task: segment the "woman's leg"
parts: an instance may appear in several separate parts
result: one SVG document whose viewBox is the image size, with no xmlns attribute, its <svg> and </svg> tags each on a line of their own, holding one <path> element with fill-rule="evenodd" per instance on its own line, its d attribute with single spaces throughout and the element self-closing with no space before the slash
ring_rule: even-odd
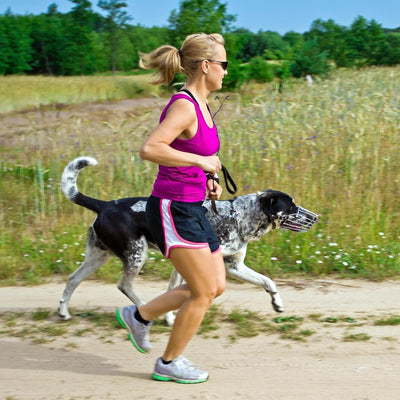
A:
<svg viewBox="0 0 400 400">
<path fill-rule="evenodd" d="M 208 249 L 196 250 L 181 248 L 175 248 L 171 254 L 171 260 L 177 270 L 186 281 L 190 289 L 190 296 L 182 303 L 177 314 L 167 347 L 163 355 L 164 361 L 169 361 L 182 354 L 187 345 L 198 329 L 202 321 L 214 298 L 222 294 L 225 288 L 225 268 L 220 251 L 212 255 Z"/>
<path fill-rule="evenodd" d="M 225 288 L 225 268 L 221 252 L 211 254 L 209 248 L 199 249 L 190 249 L 178 247 L 171 250 L 170 259 L 176 269 L 185 280 L 186 284 L 165 293 L 139 308 L 139 312 L 144 319 L 151 321 L 167 311 L 179 309 L 175 321 L 168 344 L 163 356 L 164 361 L 168 361 L 182 354 L 189 341 L 198 329 L 206 312 L 209 308 L 214 298 L 222 294 Z"/>
</svg>

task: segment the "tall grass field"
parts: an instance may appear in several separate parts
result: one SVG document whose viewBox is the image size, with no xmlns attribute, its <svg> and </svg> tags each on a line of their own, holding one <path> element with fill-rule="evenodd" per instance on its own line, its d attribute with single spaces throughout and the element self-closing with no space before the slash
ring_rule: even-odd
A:
<svg viewBox="0 0 400 400">
<path fill-rule="evenodd" d="M 400 67 L 336 71 L 326 80 L 316 80 L 311 87 L 302 81 L 289 81 L 281 94 L 274 85 L 247 85 L 240 93 L 231 93 L 215 119 L 221 139 L 220 157 L 236 182 L 239 196 L 268 188 L 285 191 L 295 198 L 296 203 L 320 215 L 320 221 L 307 234 L 276 230 L 249 245 L 246 263 L 257 271 L 275 278 L 299 275 L 310 277 L 322 276 L 357 277 L 377 280 L 400 277 Z M 83 170 L 78 179 L 78 188 L 85 194 L 105 200 L 150 194 L 158 167 L 139 158 L 140 145 L 158 122 L 161 109 L 167 103 L 169 95 L 151 91 L 141 77 L 88 77 L 66 78 L 26 77 L 0 77 L 0 122 L 0 221 L 0 281 L 3 285 L 39 283 L 54 277 L 63 278 L 77 268 L 84 258 L 86 232 L 95 217 L 93 213 L 69 202 L 60 191 L 61 173 L 68 162 L 80 155 L 93 155 L 100 164 Z M 170 264 L 157 254 L 151 254 L 143 273 L 166 279 L 171 269 Z M 118 281 L 121 268 L 119 260 L 113 259 L 95 274 L 94 278 L 110 281 Z M 210 107 L 216 112 L 220 102 L 211 96 Z M 231 197 L 225 189 L 224 200 Z M 125 99 L 134 97 L 138 100 L 129 102 Z M 219 93 L 223 100 L 228 93 Z"/>
</svg>

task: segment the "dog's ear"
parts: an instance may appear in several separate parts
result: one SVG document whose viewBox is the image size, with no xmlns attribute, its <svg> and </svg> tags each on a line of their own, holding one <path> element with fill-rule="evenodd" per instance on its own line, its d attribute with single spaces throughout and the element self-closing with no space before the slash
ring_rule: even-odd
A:
<svg viewBox="0 0 400 400">
<path fill-rule="evenodd" d="M 276 219 L 277 217 L 276 212 L 277 212 L 276 208 L 276 204 L 278 200 L 276 194 L 271 190 L 265 190 L 267 191 L 261 193 L 259 196 L 260 203 L 261 205 L 262 211 L 272 219 Z"/>
</svg>

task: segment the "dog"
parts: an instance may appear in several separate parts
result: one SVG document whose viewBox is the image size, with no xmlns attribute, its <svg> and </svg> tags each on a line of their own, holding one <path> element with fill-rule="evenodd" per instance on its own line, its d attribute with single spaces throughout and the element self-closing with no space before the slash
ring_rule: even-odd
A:
<svg viewBox="0 0 400 400">
<path fill-rule="evenodd" d="M 69 276 L 59 304 L 58 313 L 61 318 L 67 320 L 71 318 L 68 308 L 70 299 L 74 291 L 82 281 L 107 262 L 112 256 L 116 256 L 122 261 L 123 267 L 122 276 L 118 283 L 118 289 L 123 293 L 137 306 L 144 303 L 133 291 L 133 282 L 147 260 L 149 249 L 159 250 L 153 239 L 145 215 L 147 197 L 136 197 L 105 201 L 92 198 L 80 193 L 77 187 L 77 178 L 81 169 L 90 165 L 96 165 L 97 161 L 91 157 L 78 157 L 67 165 L 62 174 L 61 187 L 67 198 L 73 202 L 97 213 L 97 217 L 88 231 L 84 261 L 78 269 Z M 217 235 L 228 275 L 261 287 L 270 295 L 273 308 L 277 312 L 284 312 L 283 303 L 275 284 L 270 278 L 254 271 L 244 263 L 248 243 L 259 239 L 271 230 L 278 228 L 284 228 L 299 232 L 308 231 L 317 220 L 317 215 L 295 204 L 294 200 L 287 193 L 268 189 L 261 192 L 239 196 L 231 200 L 216 201 L 217 214 L 213 211 L 210 199 L 204 201 L 204 206 L 207 210 L 207 216 Z M 167 289 L 175 287 L 184 281 L 174 269 Z M 174 319 L 173 313 L 167 313 L 166 318 L 167 324 L 172 324 Z"/>
</svg>

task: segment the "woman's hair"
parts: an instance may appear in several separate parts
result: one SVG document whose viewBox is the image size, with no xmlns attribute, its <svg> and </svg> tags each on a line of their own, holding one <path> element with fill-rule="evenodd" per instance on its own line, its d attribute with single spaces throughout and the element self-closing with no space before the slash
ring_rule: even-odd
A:
<svg viewBox="0 0 400 400">
<path fill-rule="evenodd" d="M 180 50 L 170 45 L 164 45 L 147 54 L 140 53 L 139 67 L 146 69 L 155 69 L 157 70 L 155 79 L 151 82 L 154 84 L 167 84 L 171 82 L 177 73 L 182 73 L 189 78 L 193 76 L 198 67 L 200 61 L 213 58 L 217 45 L 224 45 L 224 40 L 222 35 L 216 33 L 212 34 L 199 33 L 187 36 L 183 43 Z"/>
</svg>

